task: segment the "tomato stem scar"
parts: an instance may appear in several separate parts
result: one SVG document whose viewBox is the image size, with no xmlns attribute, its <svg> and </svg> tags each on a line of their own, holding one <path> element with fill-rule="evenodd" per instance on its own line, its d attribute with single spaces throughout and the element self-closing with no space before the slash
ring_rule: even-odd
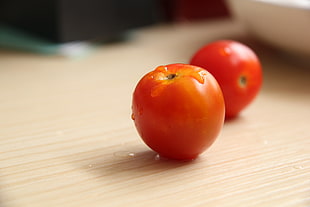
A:
<svg viewBox="0 0 310 207">
<path fill-rule="evenodd" d="M 165 77 L 169 80 L 170 80 L 174 79 L 177 75 L 178 74 L 173 74 L 175 73 L 171 74 L 170 74 Z"/>
<path fill-rule="evenodd" d="M 247 84 L 247 78 L 244 76 L 240 76 L 239 81 L 239 83 L 241 87 L 245 87 Z"/>
</svg>

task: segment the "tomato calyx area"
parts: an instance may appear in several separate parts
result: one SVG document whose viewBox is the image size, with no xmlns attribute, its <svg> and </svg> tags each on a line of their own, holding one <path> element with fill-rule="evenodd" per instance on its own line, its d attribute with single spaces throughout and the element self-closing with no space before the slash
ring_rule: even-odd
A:
<svg viewBox="0 0 310 207">
<path fill-rule="evenodd" d="M 157 80 L 163 80 L 168 81 L 171 83 L 170 81 L 174 80 L 181 77 L 184 78 L 192 78 L 196 80 L 201 84 L 203 84 L 205 80 L 207 73 L 204 69 L 195 67 L 193 66 L 189 66 L 189 68 L 183 68 L 182 65 L 184 64 L 176 64 L 177 66 L 177 68 L 172 68 L 174 69 L 169 68 L 166 66 L 161 66 L 157 67 L 153 73 L 153 76 L 151 76 Z"/>
<path fill-rule="evenodd" d="M 177 74 L 176 73 L 173 73 L 166 75 L 166 79 L 169 80 L 171 80 L 177 77 Z"/>
<path fill-rule="evenodd" d="M 243 75 L 241 76 L 240 76 L 238 80 L 238 84 L 241 88 L 245 88 L 247 85 L 247 77 Z"/>
</svg>

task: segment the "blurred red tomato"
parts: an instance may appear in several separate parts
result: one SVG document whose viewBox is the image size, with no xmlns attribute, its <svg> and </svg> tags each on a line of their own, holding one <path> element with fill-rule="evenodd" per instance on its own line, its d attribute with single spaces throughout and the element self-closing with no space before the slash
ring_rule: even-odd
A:
<svg viewBox="0 0 310 207">
<path fill-rule="evenodd" d="M 226 111 L 226 118 L 231 118 L 237 116 L 241 110 L 242 110 L 251 103 L 258 93 L 262 84 L 262 70 L 260 62 L 255 53 L 250 48 L 243 44 L 235 41 L 225 40 L 216 41 L 204 46 L 196 52 L 190 61 L 190 64 L 204 68 L 214 76 L 218 82 L 222 90 L 224 96 Z"/>
</svg>

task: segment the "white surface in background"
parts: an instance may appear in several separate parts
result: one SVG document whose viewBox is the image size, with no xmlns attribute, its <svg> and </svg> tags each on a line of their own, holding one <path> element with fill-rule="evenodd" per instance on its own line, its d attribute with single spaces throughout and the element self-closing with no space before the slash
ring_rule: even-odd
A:
<svg viewBox="0 0 310 207">
<path fill-rule="evenodd" d="M 308 0 L 254 0 L 227 0 L 228 4 L 233 14 L 238 20 L 244 24 L 244 25 L 253 36 L 263 41 L 280 49 L 281 50 L 294 56 L 301 56 L 310 57 L 310 1 Z"/>
</svg>

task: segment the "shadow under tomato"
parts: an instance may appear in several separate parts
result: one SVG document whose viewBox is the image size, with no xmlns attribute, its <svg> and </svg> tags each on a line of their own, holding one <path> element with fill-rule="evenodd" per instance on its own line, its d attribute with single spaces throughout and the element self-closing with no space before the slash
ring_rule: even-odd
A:
<svg viewBox="0 0 310 207">
<path fill-rule="evenodd" d="M 242 111 L 237 115 L 233 117 L 225 117 L 224 124 L 224 126 L 227 125 L 235 124 L 245 122 L 246 118 L 244 116 L 245 111 L 246 109 L 247 111 L 246 107 L 244 111 Z"/>
<path fill-rule="evenodd" d="M 146 149 L 146 150 L 137 149 L 137 147 L 133 146 L 127 146 L 126 151 L 122 151 L 125 147 L 115 147 L 117 148 L 113 153 L 109 153 L 102 151 L 102 156 L 90 157 L 85 157 L 80 159 L 84 161 L 77 164 L 88 173 L 92 174 L 101 179 L 119 182 L 123 181 L 125 179 L 138 179 L 145 177 L 152 176 L 163 177 L 168 174 L 174 175 L 178 174 L 181 178 L 184 173 L 184 177 L 188 171 L 193 168 L 197 168 L 197 164 L 207 165 L 207 162 L 201 162 L 203 159 L 199 157 L 194 160 L 184 161 L 167 159 L 165 158 L 159 157 L 157 153 L 151 150 Z M 121 148 L 121 150 L 117 150 Z"/>
<path fill-rule="evenodd" d="M 111 165 L 103 169 L 109 174 L 129 173 L 133 173 L 141 175 L 145 174 L 149 174 L 150 172 L 155 173 L 171 170 L 175 170 L 181 168 L 185 168 L 189 166 L 193 165 L 197 162 L 199 162 L 199 157 L 195 160 L 173 160 L 161 157 L 155 152 L 150 150 L 143 151 L 133 153 L 129 152 L 128 151 L 128 155 L 125 154 L 120 156 L 114 153 L 113 157 L 110 158 Z"/>
</svg>

